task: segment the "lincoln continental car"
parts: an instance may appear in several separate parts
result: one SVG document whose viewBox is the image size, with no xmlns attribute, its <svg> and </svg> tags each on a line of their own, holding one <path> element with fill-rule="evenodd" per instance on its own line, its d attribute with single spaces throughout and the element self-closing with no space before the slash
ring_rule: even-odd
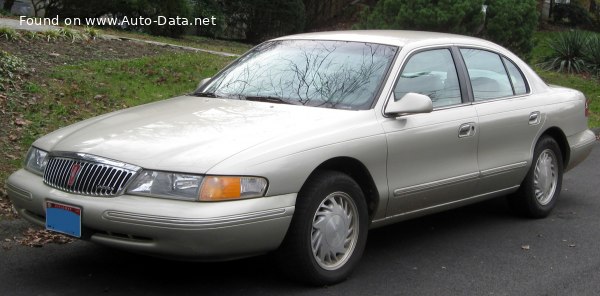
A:
<svg viewBox="0 0 600 296">
<path fill-rule="evenodd" d="M 455 35 L 405 31 L 350 31 L 301 34 L 276 39 L 260 44 L 209 79 L 204 79 L 194 93 L 95 117 L 58 130 L 35 141 L 26 156 L 24 168 L 11 175 L 7 183 L 9 197 L 22 218 L 51 230 L 108 246 L 149 255 L 187 260 L 226 260 L 273 252 L 284 272 L 299 280 L 314 284 L 332 284 L 346 279 L 357 265 L 366 245 L 368 229 L 504 195 L 516 213 L 535 218 L 548 216 L 559 198 L 563 174 L 588 157 L 596 137 L 587 127 L 588 107 L 581 91 L 545 84 L 530 67 L 510 51 L 485 40 Z"/>
</svg>

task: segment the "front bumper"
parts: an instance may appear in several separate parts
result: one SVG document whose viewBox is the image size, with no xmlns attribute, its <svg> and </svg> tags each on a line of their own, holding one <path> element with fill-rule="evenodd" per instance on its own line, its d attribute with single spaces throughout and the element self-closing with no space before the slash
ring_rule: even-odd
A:
<svg viewBox="0 0 600 296">
<path fill-rule="evenodd" d="M 274 250 L 280 245 L 288 229 L 294 210 L 296 194 L 292 194 L 226 202 L 191 202 L 126 195 L 110 198 L 83 196 L 60 191 L 45 185 L 41 177 L 25 170 L 19 170 L 10 176 L 7 183 L 8 195 L 19 214 L 27 220 L 41 226 L 45 226 L 45 201 L 49 200 L 82 208 L 83 239 L 114 247 L 136 252 L 165 257 L 195 260 L 225 260 L 254 255 Z"/>
</svg>

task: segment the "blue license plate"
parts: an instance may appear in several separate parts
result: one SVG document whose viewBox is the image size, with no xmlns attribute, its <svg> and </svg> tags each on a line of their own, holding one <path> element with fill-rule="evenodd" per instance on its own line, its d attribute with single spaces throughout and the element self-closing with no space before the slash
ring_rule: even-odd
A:
<svg viewBox="0 0 600 296">
<path fill-rule="evenodd" d="M 78 207 L 48 201 L 46 201 L 46 229 L 57 232 L 80 238 L 81 236 L 81 216 L 82 210 Z"/>
</svg>

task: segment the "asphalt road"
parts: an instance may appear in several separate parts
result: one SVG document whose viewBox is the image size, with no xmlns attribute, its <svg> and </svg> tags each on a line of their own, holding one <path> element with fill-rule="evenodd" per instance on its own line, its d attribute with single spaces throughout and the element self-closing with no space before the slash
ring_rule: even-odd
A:
<svg viewBox="0 0 600 296">
<path fill-rule="evenodd" d="M 509 213 L 503 198 L 371 231 L 365 254 L 357 270 L 349 280 L 336 286 L 317 288 L 303 286 L 287 280 L 278 273 L 268 256 L 223 263 L 192 263 L 168 261 L 125 253 L 84 242 L 78 242 L 67 245 L 49 245 L 42 248 L 14 247 L 9 250 L 0 250 L 0 295 L 281 295 L 568 295 L 598 295 L 600 291 L 600 218 L 600 142 L 597 142 L 591 156 L 581 165 L 564 176 L 563 191 L 556 209 L 550 217 L 540 220 L 531 220 L 514 217 Z"/>
</svg>

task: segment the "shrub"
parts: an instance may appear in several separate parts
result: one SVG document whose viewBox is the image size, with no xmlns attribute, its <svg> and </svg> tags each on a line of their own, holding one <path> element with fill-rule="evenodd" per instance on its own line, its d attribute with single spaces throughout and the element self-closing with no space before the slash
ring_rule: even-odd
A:
<svg viewBox="0 0 600 296">
<path fill-rule="evenodd" d="M 41 36 L 44 36 L 42 37 L 48 41 L 46 42 L 55 41 L 61 38 L 62 36 L 59 30 L 48 30 L 40 33 Z"/>
<path fill-rule="evenodd" d="M 305 9 L 302 0 L 283 0 L 279 1 L 263 0 L 253 0 L 246 3 L 249 4 L 247 12 L 248 18 L 246 34 L 246 39 L 253 42 L 259 42 L 271 38 L 303 31 L 305 24 Z"/>
<path fill-rule="evenodd" d="M 84 28 L 84 34 L 88 36 L 90 39 L 95 40 L 95 39 L 100 37 L 101 34 L 100 34 L 99 30 L 96 29 L 88 26 Z"/>
<path fill-rule="evenodd" d="M 225 20 L 224 8 L 222 4 L 219 0 L 194 0 L 194 4 L 193 11 L 194 15 L 200 17 L 204 17 L 215 16 L 221 23 L 216 26 L 205 26 L 201 25 L 196 27 L 196 34 L 200 36 L 207 36 L 213 38 L 217 37 L 223 33 L 226 25 L 222 20 Z"/>
<path fill-rule="evenodd" d="M 61 28 L 58 32 L 60 36 L 66 39 L 71 40 L 72 43 L 76 42 L 74 41 L 79 41 L 84 39 L 85 37 L 78 31 L 73 29 L 65 28 Z"/>
<path fill-rule="evenodd" d="M 306 14 L 303 0 L 282 0 L 278 1 L 266 0 L 231 0 L 227 1 L 217 0 L 194 0 L 197 15 L 208 16 L 207 14 L 215 15 L 219 23 L 215 28 L 204 27 L 199 30 L 200 35 L 212 37 L 224 37 L 230 39 L 244 39 L 253 42 L 259 42 L 271 38 L 303 31 L 305 26 L 305 22 Z"/>
<path fill-rule="evenodd" d="M 380 0 L 372 10 L 366 10 L 361 17 L 361 21 L 354 27 L 360 29 L 404 29 L 446 32 L 470 35 L 479 35 L 498 43 L 525 57 L 529 55 L 533 46 L 533 34 L 537 26 L 537 0 L 471 0 L 461 0 L 457 1 L 445 0 L 434 1 L 430 0 Z M 484 3 L 488 6 L 484 21 L 484 16 L 481 8 Z"/>
<path fill-rule="evenodd" d="M 588 41 L 588 34 L 581 31 L 573 31 L 561 33 L 548 42 L 548 46 L 552 49 L 552 53 L 541 65 L 544 69 L 570 73 L 580 73 L 586 71 L 585 53 Z"/>
<path fill-rule="evenodd" d="M 156 19 L 159 16 L 163 16 L 169 18 L 174 18 L 178 17 L 187 18 L 191 15 L 189 0 L 171 0 L 167 1 L 159 0 L 148 0 L 148 5 L 142 8 L 140 15 Z M 173 37 L 178 37 L 184 34 L 187 27 L 175 25 L 160 25 L 153 23 L 149 28 L 150 33 L 153 35 L 157 35 Z"/>
<path fill-rule="evenodd" d="M 19 33 L 15 30 L 11 28 L 5 27 L 0 27 L 0 38 L 3 38 L 9 40 L 16 40 L 20 38 Z"/>
<path fill-rule="evenodd" d="M 25 31 L 27 32 L 23 33 L 23 37 L 24 37 L 30 40 L 34 40 L 40 38 L 42 38 L 40 34 L 38 32 L 34 31 Z"/>
<path fill-rule="evenodd" d="M 483 15 L 481 6 L 482 0 L 461 0 L 457 1 L 443 0 L 438 1 L 424 0 L 380 0 L 372 10 L 370 9 L 365 10 L 361 17 L 361 21 L 354 27 L 360 29 L 402 29 L 431 31 L 448 32 L 473 35 L 477 27 L 481 25 L 483 20 Z"/>
<path fill-rule="evenodd" d="M 584 59 L 591 73 L 597 76 L 600 76 L 600 35 L 596 34 L 589 38 L 584 49 Z"/>
<path fill-rule="evenodd" d="M 488 7 L 485 27 L 483 32 L 483 36 L 488 39 L 500 44 L 518 54 L 527 60 L 533 48 L 533 35 L 538 25 L 537 4 L 537 0 L 486 0 Z"/>
<path fill-rule="evenodd" d="M 585 26 L 591 26 L 593 22 L 591 17 L 588 11 L 584 8 L 576 4 L 572 3 L 570 4 L 557 4 L 553 6 L 553 18 L 555 23 L 576 27 Z"/>
</svg>

